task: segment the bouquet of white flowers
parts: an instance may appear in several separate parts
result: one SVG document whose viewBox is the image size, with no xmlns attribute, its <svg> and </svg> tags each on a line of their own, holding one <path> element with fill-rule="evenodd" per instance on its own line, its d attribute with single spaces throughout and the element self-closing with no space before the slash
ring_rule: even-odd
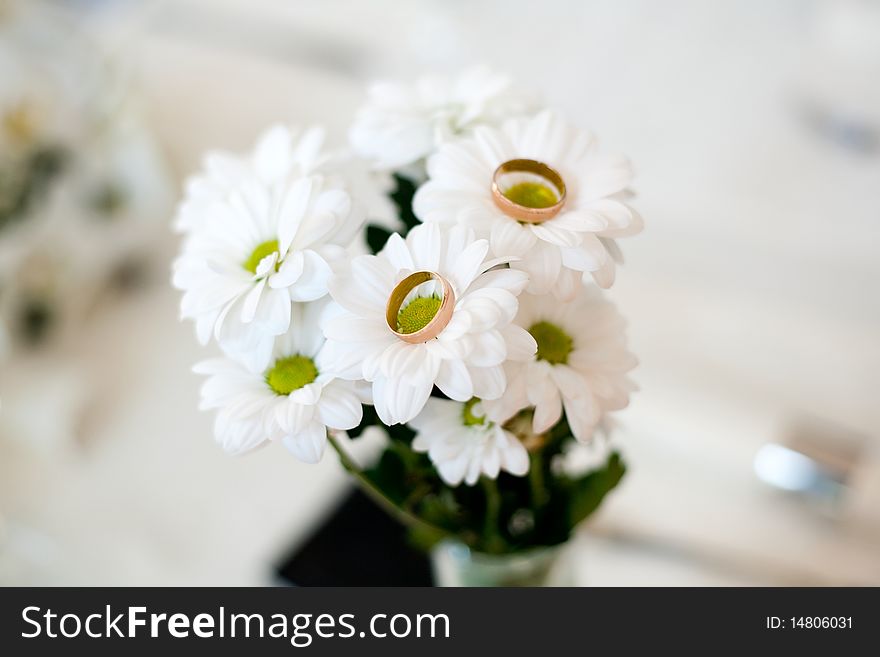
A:
<svg viewBox="0 0 880 657">
<path fill-rule="evenodd" d="M 245 158 L 217 152 L 205 157 L 204 171 L 190 180 L 175 223 L 185 238 L 172 280 L 183 293 L 181 316 L 194 320 L 200 342 L 217 341 L 225 356 L 195 366 L 207 379 L 202 389 L 202 408 L 216 409 L 215 438 L 230 453 L 244 453 L 271 441 L 281 442 L 300 460 L 313 463 L 321 459 L 328 442 L 363 486 L 409 526 L 423 546 L 452 537 L 483 553 L 504 554 L 565 542 L 575 525 L 594 510 L 624 474 L 621 458 L 610 450 L 599 468 L 575 474 L 562 463 L 570 447 L 607 429 L 607 413 L 625 407 L 635 387 L 628 374 L 637 363 L 626 347 L 624 321 L 600 289 L 611 286 L 620 252 L 615 239 L 639 233 L 643 221 L 630 204 L 632 171 L 626 158 L 601 155 L 592 136 L 518 92 L 505 77 L 477 69 L 455 79 L 423 79 L 415 85 L 377 84 L 351 126 L 350 152 L 325 151 L 321 130 L 269 129 Z M 378 463 L 365 470 L 349 456 L 342 434 L 355 438 L 371 425 L 385 426 L 390 440 Z M 358 163 L 369 164 L 375 192 L 391 176 L 390 196 L 399 213 L 393 229 L 365 223 L 369 179 Z"/>
</svg>

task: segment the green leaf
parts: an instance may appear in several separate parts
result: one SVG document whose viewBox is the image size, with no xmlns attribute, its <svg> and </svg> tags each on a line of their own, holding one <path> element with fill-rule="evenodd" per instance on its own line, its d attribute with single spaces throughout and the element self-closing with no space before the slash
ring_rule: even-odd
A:
<svg viewBox="0 0 880 657">
<path fill-rule="evenodd" d="M 447 536 L 442 530 L 435 530 L 426 526 L 419 525 L 419 526 L 409 528 L 407 535 L 408 543 L 413 547 L 424 552 L 430 551 L 433 547 Z"/>
<path fill-rule="evenodd" d="M 626 469 L 618 453 L 614 452 L 609 457 L 604 467 L 593 471 L 581 477 L 570 481 L 570 493 L 568 507 L 568 521 L 571 530 L 597 509 L 607 494 L 617 486 L 625 473 Z"/>
<path fill-rule="evenodd" d="M 420 516 L 429 523 L 442 527 L 455 527 L 456 523 L 460 522 L 461 509 L 451 489 L 445 488 L 425 496 L 421 502 L 419 507 L 420 511 Z"/>
<path fill-rule="evenodd" d="M 375 466 L 364 471 L 365 475 L 375 487 L 382 491 L 395 505 L 401 506 L 406 499 L 409 492 L 407 484 L 406 467 L 399 454 L 394 450 L 386 449 Z"/>
</svg>

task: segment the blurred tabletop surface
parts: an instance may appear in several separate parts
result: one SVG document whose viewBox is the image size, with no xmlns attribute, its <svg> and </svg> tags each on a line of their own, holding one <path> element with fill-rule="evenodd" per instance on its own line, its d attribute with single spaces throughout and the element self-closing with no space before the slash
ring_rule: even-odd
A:
<svg viewBox="0 0 880 657">
<path fill-rule="evenodd" d="M 324 123 L 338 144 L 369 79 L 414 76 L 429 70 L 456 70 L 479 61 L 510 71 L 580 123 L 596 131 L 605 149 L 626 152 L 637 165 L 638 206 L 647 221 L 646 233 L 622 244 L 628 261 L 610 295 L 629 319 L 631 346 L 642 362 L 636 374 L 641 390 L 622 414 L 615 441 L 631 466 L 624 483 L 575 541 L 572 550 L 579 583 L 605 585 L 880 584 L 880 404 L 880 304 L 876 284 L 880 276 L 880 154 L 850 150 L 817 132 L 798 108 L 804 93 L 797 67 L 808 31 L 802 3 L 600 2 L 411 2 L 188 0 L 176 2 L 80 2 L 90 29 L 129 66 L 140 87 L 143 108 L 179 184 L 209 148 L 245 149 L 270 122 Z M 272 583 L 272 565 L 328 511 L 344 491 L 346 477 L 330 454 L 317 466 L 300 465 L 278 445 L 238 459 L 224 455 L 211 439 L 211 416 L 197 412 L 199 380 L 190 367 L 209 354 L 177 316 L 178 294 L 168 285 L 168 267 L 177 245 L 163 216 L 154 277 L 146 288 L 99 310 L 80 344 L 11 364 L 23 385 L 48 373 L 89 390 L 72 437 L 60 428 L 40 446 L 0 437 L 0 583 L 43 584 L 243 585 Z M 772 489 L 755 478 L 753 460 L 760 447 L 812 418 L 864 437 L 866 447 L 844 499 L 830 511 Z M 64 388 L 56 394 L 76 407 L 75 394 Z"/>
</svg>

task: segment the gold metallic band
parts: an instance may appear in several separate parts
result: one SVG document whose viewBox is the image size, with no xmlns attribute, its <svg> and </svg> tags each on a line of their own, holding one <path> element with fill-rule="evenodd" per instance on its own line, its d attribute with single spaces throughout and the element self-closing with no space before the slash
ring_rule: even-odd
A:
<svg viewBox="0 0 880 657">
<path fill-rule="evenodd" d="M 525 159 L 514 159 L 502 163 L 494 172 L 491 190 L 495 204 L 507 215 L 519 221 L 536 224 L 545 222 L 557 215 L 564 205 L 566 198 L 566 189 L 564 181 L 559 173 L 551 167 L 537 160 Z M 505 196 L 499 184 L 499 180 L 503 175 L 512 173 L 529 173 L 539 175 L 554 185 L 559 193 L 559 199 L 554 205 L 543 208 L 532 208 L 513 202 Z"/>
<path fill-rule="evenodd" d="M 440 333 L 450 322 L 455 304 L 455 295 L 451 285 L 446 279 L 437 273 L 426 271 L 417 271 L 407 276 L 398 283 L 391 292 L 386 308 L 386 322 L 393 333 L 402 340 L 411 344 L 423 343 L 437 337 Z M 402 333 L 397 330 L 398 315 L 402 305 L 408 294 L 419 285 L 432 280 L 437 280 L 442 288 L 442 298 L 440 307 L 435 315 L 426 326 L 412 333 Z"/>
</svg>

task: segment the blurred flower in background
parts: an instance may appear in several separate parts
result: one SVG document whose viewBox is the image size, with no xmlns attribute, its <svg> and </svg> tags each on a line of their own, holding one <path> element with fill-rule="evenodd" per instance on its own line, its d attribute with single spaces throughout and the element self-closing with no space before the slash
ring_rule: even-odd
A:
<svg viewBox="0 0 880 657">
<path fill-rule="evenodd" d="M 146 267 L 152 234 L 163 226 L 171 193 L 170 181 L 151 138 L 139 119 L 134 95 L 115 66 L 64 12 L 43 3 L 6 0 L 0 5 L 0 258 L 0 323 L 3 327 L 6 361 L 0 388 L 5 403 L 0 425 L 14 423 L 16 437 L 46 439 L 45 414 L 16 411 L 37 395 L 51 408 L 53 395 L 82 403 L 88 395 L 74 365 L 64 354 L 72 350 L 93 308 L 132 286 Z M 24 377 L 15 377 L 16 367 L 33 372 L 42 353 L 53 352 L 52 370 L 71 373 L 72 387 L 28 386 Z"/>
<path fill-rule="evenodd" d="M 109 62 L 61 15 L 37 3 L 6 2 L 0 24 L 0 65 L 4 82 L 0 96 L 3 187 L 0 191 L 0 238 L 3 250 L 2 282 L 4 317 L 15 341 L 34 344 L 48 338 L 54 326 L 72 318 L 106 284 L 120 274 L 138 241 L 137 228 L 127 225 L 121 230 L 119 224 L 154 222 L 168 211 L 154 193 L 167 185 L 161 165 L 136 118 L 131 102 Z"/>
</svg>

